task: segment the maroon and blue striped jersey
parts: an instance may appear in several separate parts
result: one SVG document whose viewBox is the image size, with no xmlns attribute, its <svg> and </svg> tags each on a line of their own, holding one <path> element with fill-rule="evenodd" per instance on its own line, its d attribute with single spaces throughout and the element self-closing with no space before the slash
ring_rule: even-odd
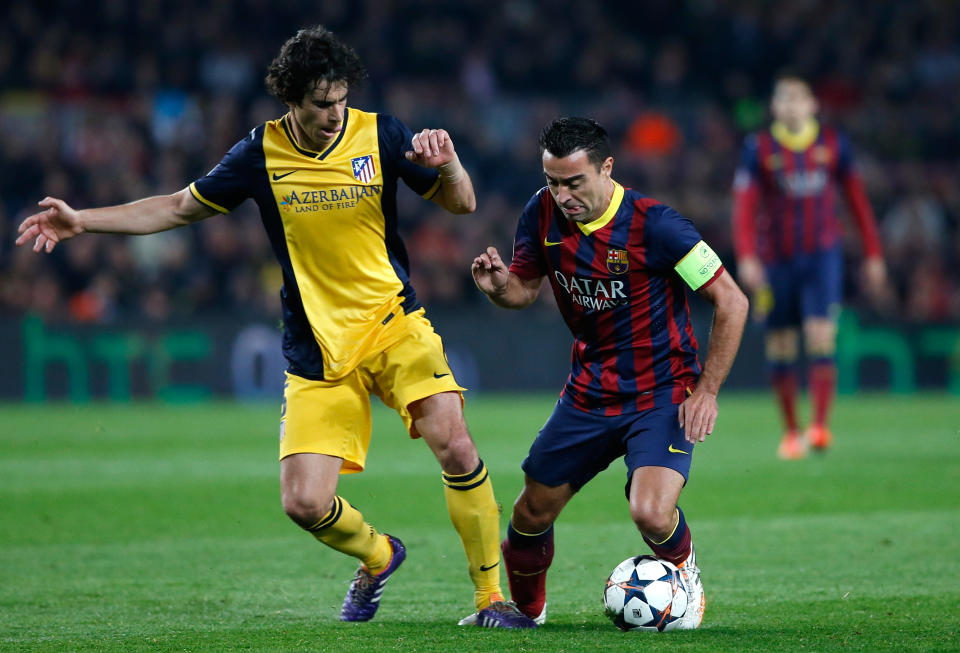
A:
<svg viewBox="0 0 960 653">
<path fill-rule="evenodd" d="M 690 221 L 656 200 L 616 184 L 610 206 L 602 216 L 587 224 L 567 220 L 558 208 L 551 193 L 544 187 L 530 199 L 519 220 L 510 271 L 525 281 L 547 276 L 561 313 L 574 338 L 571 359 L 571 370 L 561 396 L 581 410 L 595 414 L 616 415 L 682 402 L 699 377 L 698 345 L 693 332 L 684 278 L 695 288 L 705 286 L 721 274 L 723 267 Z M 687 259 L 685 267 L 701 278 L 696 283 L 678 273 L 678 264 Z"/>
<path fill-rule="evenodd" d="M 850 143 L 844 135 L 832 127 L 821 127 L 813 121 L 799 138 L 787 133 L 785 127 L 775 122 L 771 129 L 750 134 L 745 141 L 734 183 L 733 225 L 735 250 L 738 258 L 756 255 L 766 263 L 790 260 L 799 255 L 825 251 L 837 244 L 841 235 L 836 203 L 837 185 L 842 188 L 863 240 L 864 252 L 868 257 L 881 256 L 882 252 L 875 220 L 860 177 L 855 169 Z"/>
</svg>

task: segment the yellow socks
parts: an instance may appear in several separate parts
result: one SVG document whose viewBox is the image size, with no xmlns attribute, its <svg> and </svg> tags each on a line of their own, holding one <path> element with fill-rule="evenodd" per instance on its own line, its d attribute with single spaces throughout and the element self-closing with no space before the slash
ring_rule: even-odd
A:
<svg viewBox="0 0 960 653">
<path fill-rule="evenodd" d="M 444 492 L 451 520 L 461 539 L 468 561 L 470 576 L 475 586 L 475 603 L 478 610 L 488 607 L 491 602 L 504 600 L 500 585 L 500 558 L 499 509 L 495 500 L 489 474 L 481 460 L 477 468 L 470 473 L 458 475 L 443 473 Z"/>
<path fill-rule="evenodd" d="M 443 474 L 444 492 L 451 520 L 461 539 L 468 561 L 470 577 L 475 587 L 474 597 L 477 611 L 487 607 L 493 602 L 504 600 L 500 584 L 500 548 L 499 509 L 495 500 L 489 475 L 482 461 L 473 472 L 460 475 Z M 371 573 L 378 574 L 388 566 L 392 553 L 388 538 L 364 521 L 362 514 L 344 499 L 336 495 L 332 509 L 315 524 L 306 529 L 318 540 L 334 549 L 359 559 Z"/>
<path fill-rule="evenodd" d="M 315 524 L 306 529 L 318 540 L 334 549 L 359 559 L 372 574 L 376 575 L 388 566 L 393 551 L 387 537 L 377 532 L 375 528 L 364 521 L 362 514 L 344 499 L 335 495 L 332 509 Z"/>
</svg>

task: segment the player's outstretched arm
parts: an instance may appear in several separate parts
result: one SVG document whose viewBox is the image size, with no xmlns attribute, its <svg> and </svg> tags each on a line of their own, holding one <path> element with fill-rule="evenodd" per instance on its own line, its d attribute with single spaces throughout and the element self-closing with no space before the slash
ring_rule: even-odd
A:
<svg viewBox="0 0 960 653">
<path fill-rule="evenodd" d="M 687 440 L 692 443 L 701 442 L 712 432 L 718 411 L 717 394 L 733 363 L 739 346 L 749 309 L 749 301 L 725 269 L 714 282 L 696 292 L 714 305 L 714 317 L 709 342 L 709 351 L 696 390 L 680 407 L 679 418 L 680 424 L 685 427 Z"/>
<path fill-rule="evenodd" d="M 503 308 L 520 309 L 527 306 L 537 299 L 542 282 L 542 277 L 529 280 L 523 280 L 515 274 L 511 273 L 501 258 L 496 248 L 488 247 L 486 251 L 474 259 L 471 269 L 475 283 L 479 289 L 487 295 L 491 302 Z"/>
<path fill-rule="evenodd" d="M 85 232 L 98 233 L 147 234 L 171 229 L 212 216 L 217 213 L 195 199 L 187 188 L 173 194 L 142 199 L 127 204 L 77 211 L 60 199 L 48 197 L 38 203 L 44 210 L 25 219 L 19 226 L 16 245 L 21 246 L 30 240 L 34 240 L 33 251 L 50 253 L 58 243 Z"/>
<path fill-rule="evenodd" d="M 405 153 L 407 159 L 422 166 L 438 169 L 442 186 L 433 198 L 434 202 L 455 214 L 472 213 L 476 208 L 476 197 L 470 176 L 460 162 L 449 134 L 444 129 L 425 129 L 413 136 L 411 143 L 412 150 Z"/>
</svg>

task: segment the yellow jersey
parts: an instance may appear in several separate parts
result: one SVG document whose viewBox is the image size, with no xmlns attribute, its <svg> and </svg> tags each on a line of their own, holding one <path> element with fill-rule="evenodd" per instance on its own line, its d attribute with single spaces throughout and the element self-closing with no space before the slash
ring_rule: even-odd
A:
<svg viewBox="0 0 960 653">
<path fill-rule="evenodd" d="M 338 138 L 322 153 L 299 147 L 291 131 L 289 114 L 253 129 L 246 138 L 235 145 L 212 171 L 188 186 L 196 200 L 225 214 L 248 198 L 254 198 L 283 273 L 282 301 L 284 324 L 283 350 L 291 373 L 311 379 L 334 380 L 349 374 L 386 324 L 400 310 L 408 313 L 421 307 L 409 282 L 409 261 L 397 229 L 396 195 L 398 179 L 429 200 L 440 187 L 438 171 L 407 162 L 403 152 L 411 149 L 412 132 L 394 117 L 347 108 Z"/>
</svg>

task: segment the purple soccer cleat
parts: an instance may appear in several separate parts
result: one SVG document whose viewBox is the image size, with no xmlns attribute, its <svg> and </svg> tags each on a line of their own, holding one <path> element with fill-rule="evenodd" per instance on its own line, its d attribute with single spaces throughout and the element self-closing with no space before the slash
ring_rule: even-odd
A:
<svg viewBox="0 0 960 653">
<path fill-rule="evenodd" d="M 405 547 L 399 539 L 387 535 L 393 552 L 388 566 L 379 575 L 372 575 L 362 564 L 357 571 L 344 600 L 339 619 L 343 621 L 352 622 L 365 622 L 373 618 L 377 611 L 383 590 L 388 579 L 397 569 L 405 559 L 406 553 Z"/>
<path fill-rule="evenodd" d="M 521 612 L 513 602 L 497 601 L 486 608 L 476 613 L 474 625 L 482 627 L 515 629 L 522 628 L 537 628 L 537 623 L 532 619 Z"/>
</svg>

